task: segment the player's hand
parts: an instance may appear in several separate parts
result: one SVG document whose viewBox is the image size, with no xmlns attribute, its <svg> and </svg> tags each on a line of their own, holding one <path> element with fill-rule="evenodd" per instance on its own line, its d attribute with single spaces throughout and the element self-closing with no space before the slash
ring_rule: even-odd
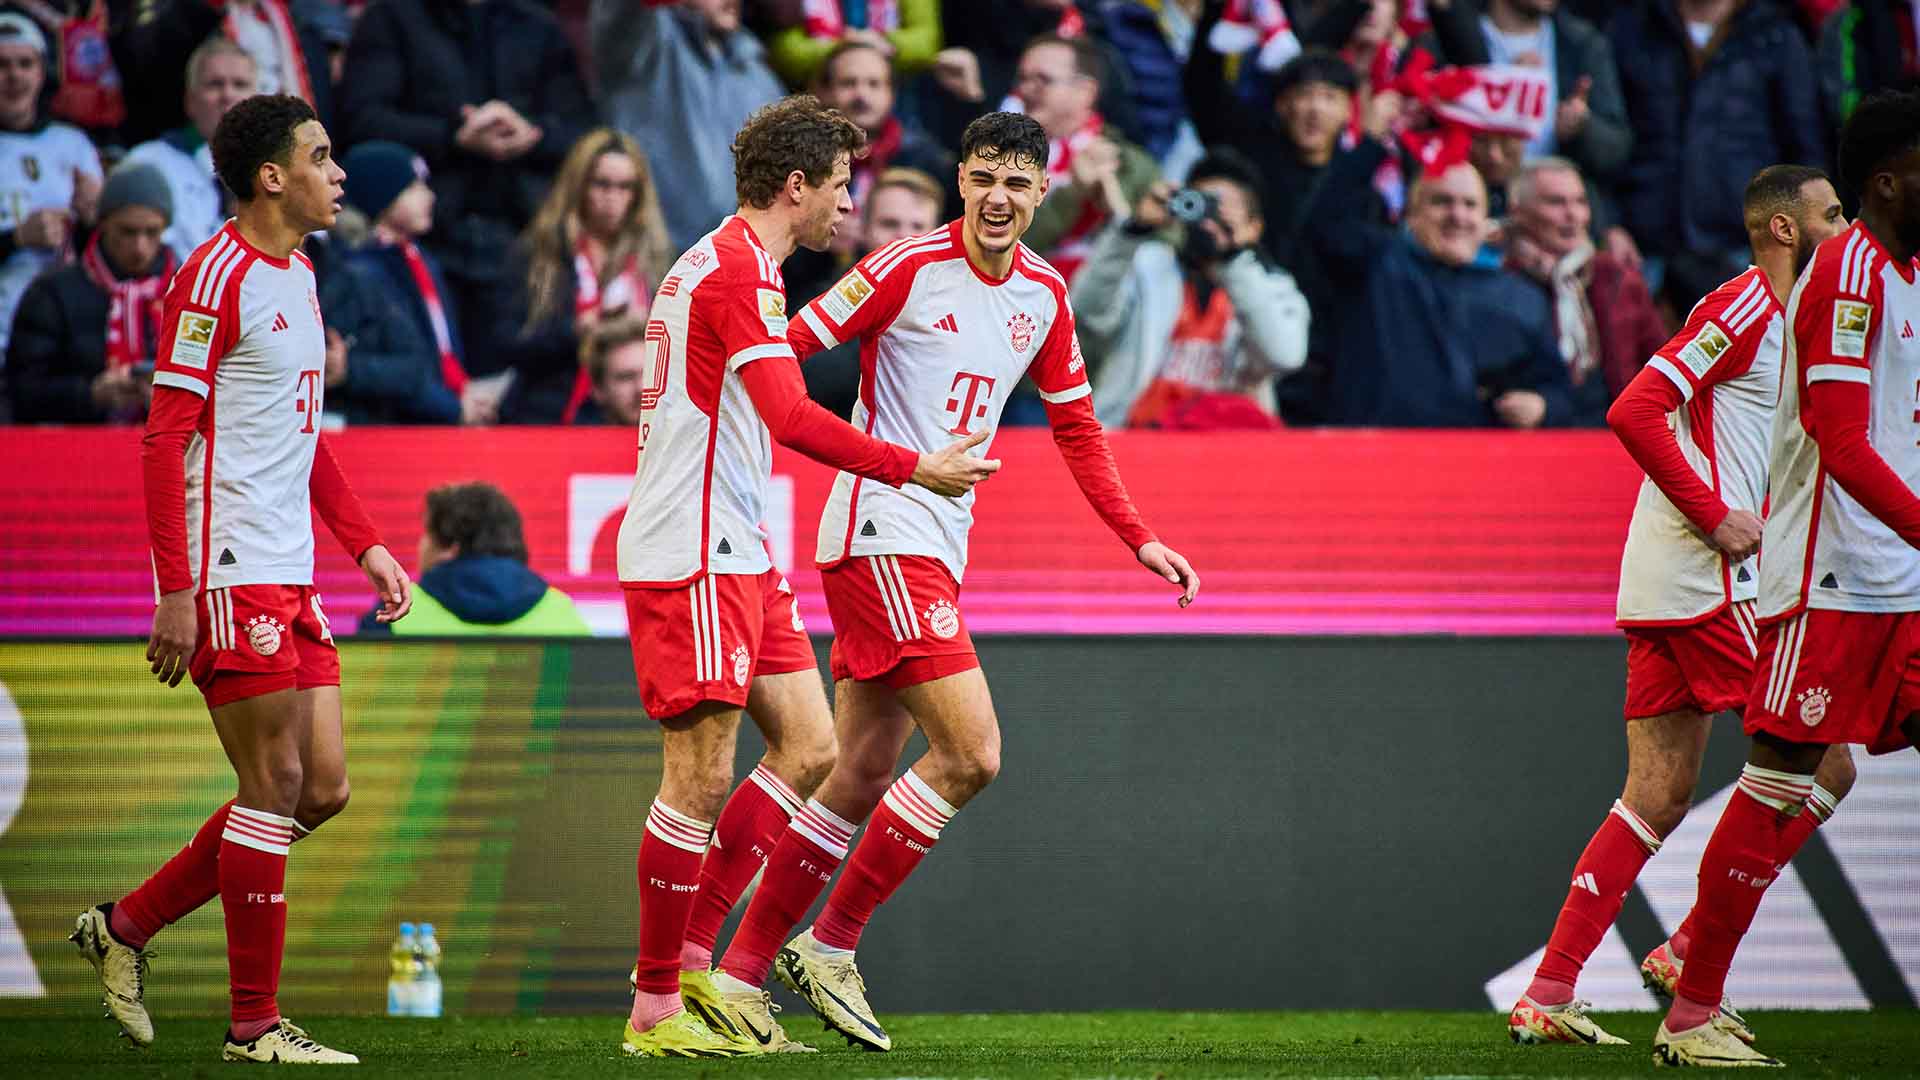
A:
<svg viewBox="0 0 1920 1080">
<path fill-rule="evenodd" d="M 982 430 L 935 453 L 922 455 L 909 481 L 942 496 L 955 497 L 965 493 L 1000 469 L 999 460 L 975 458 L 967 452 L 984 441 L 990 436 L 990 430 Z"/>
<path fill-rule="evenodd" d="M 161 595 L 157 606 L 146 654 L 152 674 L 169 687 L 176 686 L 187 673 L 190 661 L 197 644 L 197 620 L 194 604 L 194 590 L 190 588 Z"/>
<path fill-rule="evenodd" d="M 409 577 L 383 545 L 375 545 L 364 553 L 360 560 L 360 565 L 377 592 L 381 604 L 375 619 L 382 623 L 392 623 L 404 617 L 411 609 L 411 592 Z"/>
<path fill-rule="evenodd" d="M 1182 592 L 1177 601 L 1179 607 L 1184 608 L 1193 602 L 1200 590 L 1200 579 L 1186 559 L 1176 551 L 1157 541 L 1153 541 L 1142 546 L 1137 553 L 1137 558 L 1140 563 L 1168 581 L 1181 587 Z"/>
<path fill-rule="evenodd" d="M 1718 527 L 1713 530 L 1710 539 L 1714 546 L 1727 556 L 1736 561 L 1744 560 L 1759 549 L 1763 531 L 1763 520 L 1751 512 L 1733 508 Z"/>
<path fill-rule="evenodd" d="M 1529 429 L 1538 427 L 1545 419 L 1547 408 L 1544 397 L 1539 393 L 1528 390 L 1509 390 L 1496 397 L 1492 403 L 1493 410 L 1500 422 L 1508 427 L 1518 429 Z"/>
</svg>

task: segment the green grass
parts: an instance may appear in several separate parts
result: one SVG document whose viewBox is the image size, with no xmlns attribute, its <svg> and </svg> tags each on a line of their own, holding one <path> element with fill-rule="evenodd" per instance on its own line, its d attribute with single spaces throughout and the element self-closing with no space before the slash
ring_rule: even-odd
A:
<svg viewBox="0 0 1920 1080">
<path fill-rule="evenodd" d="M 628 1060 L 618 1051 L 619 1018 L 503 1018 L 400 1021 L 368 1017 L 297 1017 L 315 1036 L 364 1058 L 354 1077 L 590 1077 L 628 1075 L 691 1077 L 1048 1077 L 1229 1078 L 1279 1076 L 1487 1075 L 1630 1076 L 1653 1072 L 1647 1043 L 1659 1017 L 1653 1013 L 1601 1014 L 1601 1024 L 1635 1042 L 1633 1046 L 1521 1048 L 1508 1043 L 1500 1014 L 1411 1012 L 1149 1012 L 902 1016 L 889 1019 L 897 1050 L 885 1055 L 860 1052 L 822 1034 L 814 1020 L 785 1013 L 790 1033 L 823 1048 L 820 1054 L 714 1061 Z M 218 1061 L 221 1021 L 207 1018 L 160 1018 L 159 1041 L 146 1051 L 132 1051 L 105 1019 L 15 1017 L 0 1025 L 0 1051 L 7 1075 L 34 1078 L 132 1073 L 165 1076 L 231 1075 Z M 1920 1014 L 1903 1010 L 1866 1013 L 1765 1012 L 1749 1014 L 1767 1050 L 1788 1062 L 1793 1076 L 1910 1076 L 1920 1073 Z"/>
</svg>

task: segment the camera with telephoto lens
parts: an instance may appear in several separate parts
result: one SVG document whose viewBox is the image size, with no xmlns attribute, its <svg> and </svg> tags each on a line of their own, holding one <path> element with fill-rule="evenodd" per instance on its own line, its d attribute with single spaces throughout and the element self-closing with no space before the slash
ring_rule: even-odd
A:
<svg viewBox="0 0 1920 1080">
<path fill-rule="evenodd" d="M 1214 195 L 1195 188 L 1180 188 L 1167 198 L 1167 209 L 1172 218 L 1188 226 L 1194 226 L 1216 215 L 1218 208 L 1218 200 Z"/>
</svg>

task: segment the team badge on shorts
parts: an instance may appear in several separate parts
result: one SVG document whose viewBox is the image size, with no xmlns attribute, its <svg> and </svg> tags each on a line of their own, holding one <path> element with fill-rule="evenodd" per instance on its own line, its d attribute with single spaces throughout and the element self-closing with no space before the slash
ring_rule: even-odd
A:
<svg viewBox="0 0 1920 1080">
<path fill-rule="evenodd" d="M 1829 691 L 1824 687 L 1814 687 L 1800 693 L 1795 700 L 1799 703 L 1799 717 L 1802 723 L 1810 728 L 1819 726 L 1826 717 L 1831 698 Z"/>
<path fill-rule="evenodd" d="M 1031 346 L 1036 327 L 1034 320 L 1027 313 L 1021 312 L 1014 315 L 1007 323 L 1010 337 L 1010 344 L 1016 353 L 1026 353 Z"/>
<path fill-rule="evenodd" d="M 745 645 L 738 645 L 732 654 L 733 670 L 733 675 L 737 685 L 746 687 L 751 670 L 751 655 Z"/>
<path fill-rule="evenodd" d="M 948 600 L 940 599 L 929 605 L 924 614 L 931 629 L 941 639 L 951 639 L 959 632 L 960 626 L 959 616 L 956 608 Z"/>
<path fill-rule="evenodd" d="M 270 616 L 258 615 L 249 620 L 247 624 L 249 643 L 256 653 L 264 657 L 274 656 L 281 647 L 283 635 L 288 628 Z"/>
</svg>

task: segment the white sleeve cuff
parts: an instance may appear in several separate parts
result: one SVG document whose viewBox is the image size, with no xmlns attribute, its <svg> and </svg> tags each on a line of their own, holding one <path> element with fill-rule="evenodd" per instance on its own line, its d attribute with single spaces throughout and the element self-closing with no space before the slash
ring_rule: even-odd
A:
<svg viewBox="0 0 1920 1080">
<path fill-rule="evenodd" d="M 802 319 L 813 332 L 820 343 L 823 349 L 833 348 L 840 343 L 836 336 L 830 331 L 824 320 L 819 317 L 812 305 L 808 304 L 802 307 L 800 314 Z"/>
<path fill-rule="evenodd" d="M 730 371 L 737 371 L 747 363 L 761 359 L 780 357 L 795 359 L 791 346 L 784 342 L 775 342 L 750 347 L 737 352 L 728 357 L 727 366 Z"/>
<path fill-rule="evenodd" d="M 1051 404 L 1064 404 L 1090 395 L 1092 391 L 1090 383 L 1084 382 L 1078 385 L 1059 392 L 1049 392 L 1042 390 L 1038 393 L 1044 401 Z"/>
<path fill-rule="evenodd" d="M 1663 357 L 1656 356 L 1650 360 L 1647 366 L 1659 372 L 1670 380 L 1680 391 L 1684 402 L 1690 402 L 1694 395 L 1694 388 L 1688 380 L 1673 364 Z"/>
<path fill-rule="evenodd" d="M 210 388 L 206 382 L 193 376 L 170 371 L 158 371 L 153 376 L 154 386 L 159 387 L 169 387 L 192 392 L 204 398 L 210 394 Z"/>
<path fill-rule="evenodd" d="M 1870 369 L 1844 364 L 1819 364 L 1808 367 L 1807 380 L 1810 383 L 1818 381 L 1844 381 L 1870 385 L 1871 379 Z"/>
</svg>

